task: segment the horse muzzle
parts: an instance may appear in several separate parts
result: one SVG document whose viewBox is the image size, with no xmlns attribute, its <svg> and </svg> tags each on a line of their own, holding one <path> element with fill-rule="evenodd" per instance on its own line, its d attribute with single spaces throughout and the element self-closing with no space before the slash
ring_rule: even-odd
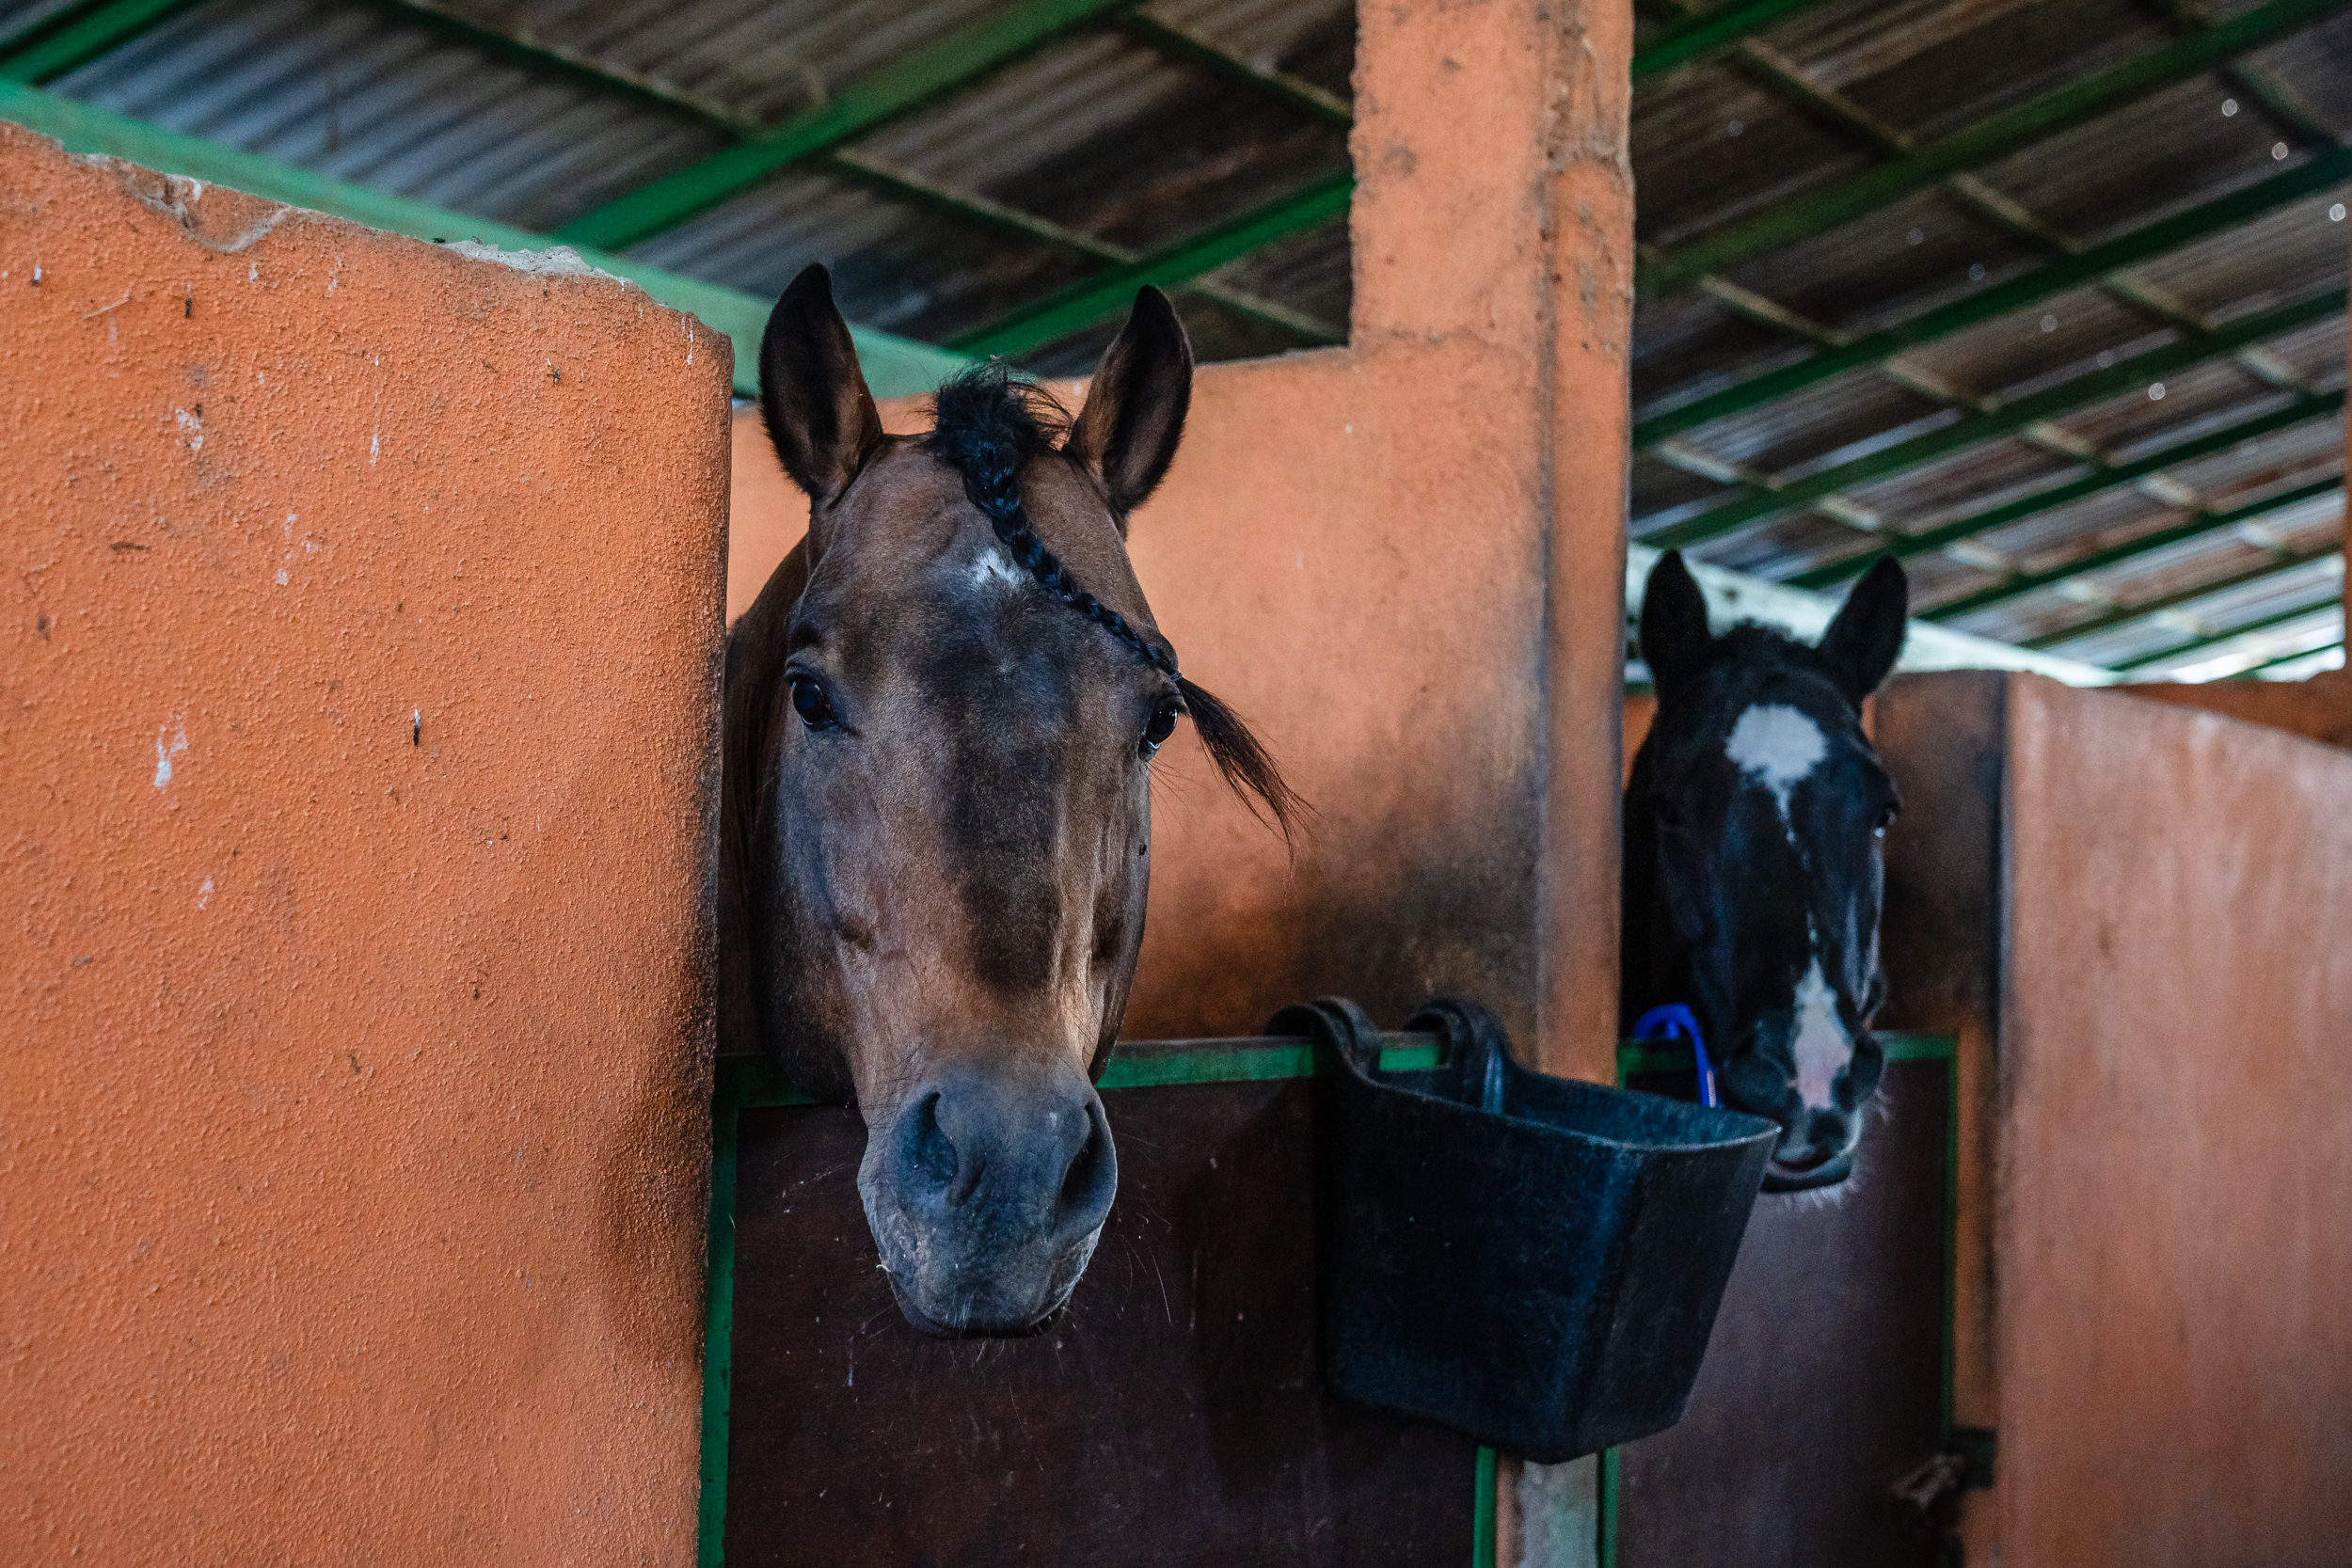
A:
<svg viewBox="0 0 2352 1568">
<path fill-rule="evenodd" d="M 858 1183 L 883 1267 L 908 1323 L 925 1333 L 947 1337 L 1007 1337 L 1036 1332 L 1064 1305 L 1087 1266 L 1117 1190 L 1117 1156 L 1100 1098 L 1077 1068 L 1063 1063 L 989 1065 L 970 1062 L 932 1072 L 901 1102 L 894 1117 L 871 1126 Z"/>
<path fill-rule="evenodd" d="M 1767 1192 L 1791 1192 L 1832 1186 L 1846 1180 L 1852 1172 L 1861 1122 L 1859 1113 L 1848 1116 L 1799 1106 L 1792 1122 L 1783 1119 L 1784 1132 L 1766 1169 L 1762 1189 Z"/>
</svg>

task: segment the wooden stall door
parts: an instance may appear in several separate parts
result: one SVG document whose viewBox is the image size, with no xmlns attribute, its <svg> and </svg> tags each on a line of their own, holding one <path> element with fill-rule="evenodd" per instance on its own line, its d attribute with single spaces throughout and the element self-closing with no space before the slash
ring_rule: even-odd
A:
<svg viewBox="0 0 2352 1568">
<path fill-rule="evenodd" d="M 1947 1443 L 1952 1186 L 1953 1043 L 1945 1037 L 1889 1038 L 1882 1116 L 1871 1122 L 1855 1176 L 1828 1193 L 1764 1194 L 1753 1213 L 1685 1418 L 1668 1431 L 1613 1450 L 1603 1461 L 1602 1568 L 1931 1568 L 1940 1556 L 1934 1532 L 1913 1527 L 1893 1494 L 1893 1485 Z M 1672 1072 L 1629 1070 L 1629 1086 L 1688 1091 L 1687 1067 L 1677 1083 Z M 1627 1068 L 1656 1068 L 1649 1053 L 1627 1049 Z"/>
<path fill-rule="evenodd" d="M 1028 1340 L 938 1341 L 907 1327 L 878 1268 L 855 1186 L 865 1131 L 852 1110 L 754 1104 L 736 1122 L 730 1333 L 715 1316 L 712 1368 L 719 1455 L 707 1457 L 705 1560 L 736 1565 L 868 1562 L 966 1568 L 1050 1563 L 1181 1568 L 1271 1563 L 1362 1567 L 1467 1563 L 1491 1533 L 1492 1461 L 1454 1433 L 1331 1399 L 1319 1386 L 1313 1217 L 1315 1095 L 1306 1076 L 1105 1089 L 1120 1163 L 1120 1193 L 1093 1260 L 1065 1316 Z"/>
</svg>

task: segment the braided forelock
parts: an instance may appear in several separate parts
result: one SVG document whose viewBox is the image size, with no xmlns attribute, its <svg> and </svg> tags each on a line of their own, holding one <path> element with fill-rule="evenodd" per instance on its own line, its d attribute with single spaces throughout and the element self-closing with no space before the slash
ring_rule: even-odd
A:
<svg viewBox="0 0 2352 1568">
<path fill-rule="evenodd" d="M 1020 470 L 1031 458 L 1055 450 L 1071 424 L 1070 416 L 1043 387 L 1013 378 L 1000 360 L 961 371 L 942 386 L 935 400 L 935 427 L 926 446 L 961 473 L 967 498 L 989 520 L 1002 546 L 1041 586 L 1134 650 L 1146 663 L 1173 680 L 1205 748 L 1225 782 L 1257 813 L 1261 802 L 1287 839 L 1305 805 L 1282 778 L 1271 756 L 1231 706 L 1180 674 L 1173 648 L 1148 638 L 1117 611 L 1079 586 L 1029 526 L 1019 486 Z"/>
</svg>

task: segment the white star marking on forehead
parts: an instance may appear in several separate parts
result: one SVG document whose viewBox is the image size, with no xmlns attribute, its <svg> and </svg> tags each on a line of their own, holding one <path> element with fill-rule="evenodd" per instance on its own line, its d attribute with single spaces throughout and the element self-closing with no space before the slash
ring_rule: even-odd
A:
<svg viewBox="0 0 2352 1568">
<path fill-rule="evenodd" d="M 984 544 L 967 569 L 968 578 L 976 588 L 986 589 L 993 581 L 1016 588 L 1026 582 L 1027 578 L 993 541 Z"/>
<path fill-rule="evenodd" d="M 1733 728 L 1725 746 L 1725 755 L 1746 774 L 1772 791 L 1781 816 L 1788 820 L 1791 792 L 1827 755 L 1827 744 L 1818 724 L 1796 708 L 1784 705 L 1754 705 L 1743 712 Z"/>
</svg>

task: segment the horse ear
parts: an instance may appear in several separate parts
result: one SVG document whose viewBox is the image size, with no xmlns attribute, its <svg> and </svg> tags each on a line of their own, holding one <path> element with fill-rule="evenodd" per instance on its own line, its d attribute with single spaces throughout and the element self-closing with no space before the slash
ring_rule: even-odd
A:
<svg viewBox="0 0 2352 1568">
<path fill-rule="evenodd" d="M 812 500 L 812 511 L 838 498 L 882 441 L 883 435 L 876 407 L 861 371 L 850 333 L 834 302 L 827 269 L 812 263 L 787 288 L 771 313 L 762 340 L 759 361 L 762 407 L 770 437 L 785 469 Z"/>
<path fill-rule="evenodd" d="M 1899 656 L 1907 629 L 1907 577 L 1899 562 L 1891 555 L 1882 557 L 1854 587 L 1818 645 L 1842 689 L 1857 705 L 1879 687 Z"/>
<path fill-rule="evenodd" d="M 1645 588 L 1639 636 L 1641 653 L 1651 673 L 1653 685 L 1661 694 L 1697 673 L 1710 656 L 1714 644 L 1704 594 L 1683 562 L 1678 550 L 1668 550 L 1654 565 Z"/>
<path fill-rule="evenodd" d="M 1101 480 L 1123 537 L 1129 512 L 1152 493 L 1175 455 L 1188 407 L 1194 362 L 1189 341 L 1168 300 L 1158 289 L 1147 286 L 1138 292 L 1128 322 L 1104 355 L 1063 451 Z"/>
</svg>

